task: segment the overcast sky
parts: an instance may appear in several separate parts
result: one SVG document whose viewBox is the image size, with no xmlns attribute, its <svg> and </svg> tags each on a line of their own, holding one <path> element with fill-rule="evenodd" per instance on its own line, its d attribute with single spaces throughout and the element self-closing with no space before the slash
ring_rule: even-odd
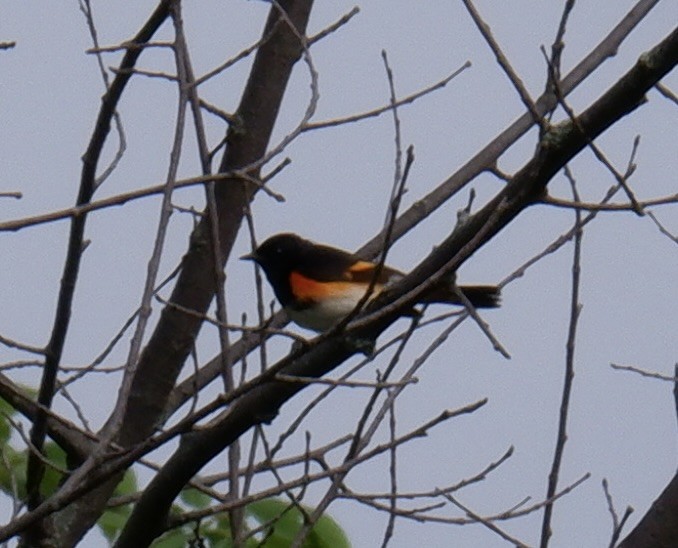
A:
<svg viewBox="0 0 678 548">
<path fill-rule="evenodd" d="M 607 478 L 618 510 L 634 506 L 627 533 L 676 472 L 676 421 L 670 383 L 610 369 L 611 361 L 671 375 L 677 358 L 678 248 L 647 218 L 628 213 L 603 213 L 587 227 L 583 243 L 581 311 L 569 435 L 561 477 L 562 487 L 590 472 L 591 478 L 555 506 L 552 547 L 606 546 L 612 527 L 600 480 Z M 470 321 L 457 330 L 421 371 L 396 408 L 402 433 L 448 409 L 489 398 L 484 409 L 441 426 L 399 453 L 399 486 L 404 492 L 437 488 L 473 475 L 514 445 L 516 454 L 482 483 L 458 493 L 459 500 L 483 516 L 507 509 L 529 496 L 535 502 L 544 498 L 558 419 L 569 315 L 572 245 L 566 245 L 505 288 L 502 308 L 483 315 L 512 358 L 505 360 Z M 414 144 L 415 156 L 403 210 L 434 188 L 525 111 L 524 107 L 459 1 L 397 2 L 370 0 L 346 27 L 312 47 L 321 96 L 315 120 L 350 115 L 388 103 L 388 88 L 380 52 L 386 49 L 400 96 L 422 89 L 470 61 L 473 65 L 444 88 L 400 110 L 403 145 Z M 0 192 L 22 191 L 22 200 L 0 199 L 2 221 L 72 206 L 77 191 L 81 161 L 104 90 L 94 56 L 83 53 L 92 43 L 76 1 L 40 3 L 0 1 L 0 41 L 17 41 L 16 49 L 0 52 Z M 354 250 L 381 230 L 394 174 L 393 118 L 387 115 L 354 124 L 304 134 L 284 152 L 293 161 L 271 185 L 287 199 L 283 204 L 261 194 L 253 205 L 258 237 L 284 231 Z M 63 365 L 90 364 L 138 305 L 160 210 L 159 199 L 145 199 L 89 217 L 87 235 L 91 242 L 84 258 Z M 65 252 L 67 221 L 0 234 L 0 312 L 0 334 L 34 345 L 44 345 L 49 336 Z M 136 77 L 119 108 L 128 140 L 127 154 L 98 197 L 160 183 L 166 175 L 176 110 L 176 88 L 165 80 Z M 604 135 L 598 143 L 620 172 L 625 169 L 635 135 L 642 135 L 632 186 L 640 200 L 676 193 L 677 109 L 653 90 L 648 103 Z M 546 69 L 540 46 L 551 47 L 564 2 L 476 2 L 533 98 L 543 91 Z M 186 30 L 196 74 L 202 74 L 258 39 L 269 7 L 265 2 L 185 1 Z M 574 212 L 535 205 L 464 265 L 458 276 L 463 283 L 497 283 L 571 227 Z M 633 64 L 639 55 L 665 37 L 678 19 L 678 4 L 661 1 L 610 60 L 570 98 L 575 109 L 587 106 Z M 627 13 L 634 1 L 577 2 L 568 25 L 562 72 L 567 73 Z M 506 542 L 483 527 L 424 524 L 397 520 L 392 546 L 507 546 Z M 412 267 L 451 231 L 467 191 L 395 244 L 388 261 L 404 271 Z M 93 3 L 101 44 L 115 44 L 133 36 L 156 3 L 121 0 Z M 346 390 L 323 405 L 308 426 L 316 444 L 351 431 L 369 393 Z M 379 545 L 387 517 L 347 501 L 329 507 L 357 548 Z M 71 387 L 95 429 L 105 420 L 117 393 L 117 377 L 98 374 Z M 251 265 L 228 261 L 229 317 L 256 317 Z M 301 119 L 309 98 L 309 72 L 297 66 L 273 139 L 275 143 Z M 570 166 L 585 200 L 598 201 L 615 180 L 587 151 Z M 247 61 L 203 88 L 203 97 L 227 111 L 235 110 L 249 66 Z M 186 249 L 192 218 L 176 212 L 170 226 L 161 277 L 170 273 Z M 364 492 L 388 490 L 386 459 L 352 472 L 348 485 Z M 353 2 L 317 2 L 308 33 L 314 34 L 351 9 Z M 532 132 L 500 159 L 500 169 L 510 174 L 530 159 L 536 140 Z M 501 526 L 529 545 L 539 543 L 540 512 Z M 479 207 L 503 186 L 499 180 L 486 174 L 473 182 Z M 141 58 L 140 68 L 173 71 L 170 52 L 156 50 Z M 405 368 L 444 327 L 426 329 L 404 356 Z M 311 389 L 286 406 L 270 433 L 277 432 L 315 392 Z M 190 133 L 179 176 L 200 174 Z M 197 348 L 204 362 L 218 351 L 218 337 L 206 329 Z M 677 206 L 654 210 L 670 231 L 678 233 Z M 203 208 L 200 190 L 181 190 L 174 203 Z M 40 370 L 26 369 L 9 373 L 18 382 L 38 387 Z M 569 198 L 568 182 L 560 175 L 550 187 L 553 195 Z M 125 339 L 106 363 L 120 365 L 129 350 Z M 222 137 L 225 127 L 214 120 L 208 128 L 213 145 Z M 73 408 L 59 398 L 56 409 L 74 418 Z M 248 239 L 243 231 L 234 257 L 246 252 Z M 0 346 L 2 364 L 20 355 Z M 675 71 L 664 82 L 676 92 L 678 83 Z M 93 533 L 83 545 L 94 546 L 104 542 Z M 119 53 L 104 57 L 107 66 L 117 65 Z M 456 516 L 460 513 L 447 507 L 439 515 Z M 224 468 L 220 457 L 209 471 Z"/>
</svg>

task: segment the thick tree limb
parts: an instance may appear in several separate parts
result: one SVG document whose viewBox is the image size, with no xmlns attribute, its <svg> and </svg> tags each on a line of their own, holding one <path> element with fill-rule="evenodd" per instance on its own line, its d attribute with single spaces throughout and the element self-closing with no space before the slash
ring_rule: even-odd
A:
<svg viewBox="0 0 678 548">
<path fill-rule="evenodd" d="M 619 544 L 617 548 L 673 548 L 678 546 L 678 472 L 657 499 L 642 519 L 625 539 Z"/>
<path fill-rule="evenodd" d="M 52 439 L 62 447 L 70 459 L 77 461 L 85 460 L 89 454 L 94 444 L 94 440 L 89 437 L 74 425 L 65 420 L 58 417 L 55 413 L 51 414 L 46 413 L 46 429 Z M 34 421 L 40 410 L 40 405 L 31 397 L 4 375 L 0 373 L 0 398 L 6 401 L 15 409 L 29 420 Z"/>
</svg>

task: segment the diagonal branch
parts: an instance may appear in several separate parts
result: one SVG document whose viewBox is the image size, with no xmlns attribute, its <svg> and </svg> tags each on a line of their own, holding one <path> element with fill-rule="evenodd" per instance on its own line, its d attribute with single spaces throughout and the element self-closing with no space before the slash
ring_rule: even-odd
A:
<svg viewBox="0 0 678 548">
<path fill-rule="evenodd" d="M 617 548 L 670 547 L 678 545 L 678 513 L 676 509 L 678 505 L 678 473 L 676 473 L 665 489 L 654 502 L 646 514 L 626 538 L 619 544 Z"/>
</svg>

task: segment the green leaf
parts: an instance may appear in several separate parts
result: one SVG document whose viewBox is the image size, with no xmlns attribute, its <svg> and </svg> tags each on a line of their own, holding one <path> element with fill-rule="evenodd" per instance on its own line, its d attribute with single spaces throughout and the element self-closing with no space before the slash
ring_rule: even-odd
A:
<svg viewBox="0 0 678 548">
<path fill-rule="evenodd" d="M 112 542 L 118 535 L 124 526 L 132 509 L 131 505 L 123 505 L 107 509 L 97 521 L 97 524 L 106 538 Z M 114 496 L 120 496 L 127 495 L 137 492 L 136 474 L 131 470 L 127 470 L 114 491 Z"/>
<path fill-rule="evenodd" d="M 182 501 L 189 506 L 195 509 L 202 509 L 208 506 L 211 502 L 212 498 L 206 494 L 194 488 L 189 488 L 182 491 L 180 495 Z"/>
<path fill-rule="evenodd" d="M 14 478 L 15 485 L 18 491 L 17 495 L 21 500 L 25 499 L 25 494 L 27 453 L 24 451 L 17 451 L 9 445 L 2 446 L 3 459 L 0 463 L 0 490 L 11 497 L 15 496 L 12 484 L 12 478 Z"/>
<path fill-rule="evenodd" d="M 128 518 L 131 511 L 131 507 L 130 505 L 111 508 L 105 511 L 97 521 L 97 523 L 103 534 L 109 541 L 113 541 L 118 535 L 124 526 Z"/>
<path fill-rule="evenodd" d="M 192 532 L 179 528 L 181 529 L 174 529 L 170 531 L 151 544 L 151 548 L 184 548 L 190 545 L 189 542 L 194 536 Z"/>
<path fill-rule="evenodd" d="M 232 548 L 232 543 L 230 529 L 222 527 L 211 527 L 203 529 L 201 526 L 201 535 L 208 541 L 208 545 L 211 548 Z M 258 546 L 257 542 L 254 546 Z"/>
<path fill-rule="evenodd" d="M 51 496 L 57 489 L 63 478 L 63 474 L 51 466 L 46 465 L 44 475 L 41 486 L 41 491 L 45 497 Z M 63 449 L 54 442 L 47 442 L 44 446 L 44 453 L 49 462 L 61 469 L 67 469 L 66 455 Z"/>
<path fill-rule="evenodd" d="M 288 502 L 275 498 L 270 498 L 252 503 L 247 506 L 247 513 L 249 514 L 261 524 L 277 519 L 288 509 L 290 505 Z"/>
<path fill-rule="evenodd" d="M 16 414 L 16 410 L 4 399 L 0 399 L 0 444 L 4 446 L 8 442 L 11 435 L 12 427 L 7 417 L 11 417 Z"/>
<path fill-rule="evenodd" d="M 4 464 L 0 463 L 0 490 L 13 496 L 11 480 L 12 476 L 14 476 L 19 492 L 19 497 L 24 500 L 25 496 L 27 454 L 26 450 L 18 451 L 6 444 L 2 449 L 5 461 L 9 466 L 9 470 Z M 42 491 L 45 496 L 49 496 L 55 492 L 64 474 L 46 464 L 42 487 Z M 44 447 L 45 454 L 47 459 L 56 466 L 61 469 L 66 469 L 66 459 L 64 451 L 56 444 L 52 442 L 47 442 Z"/>
<path fill-rule="evenodd" d="M 17 414 L 16 409 L 6 400 L 0 397 L 0 445 L 4 446 L 9 441 L 11 434 L 13 428 L 8 419 L 8 417 L 12 417 Z M 37 397 L 37 390 L 23 385 L 17 385 L 22 391 L 24 395 L 35 400 Z"/>
<path fill-rule="evenodd" d="M 271 523 L 261 546 L 267 548 L 287 548 L 299 532 L 304 523 L 304 517 L 299 509 L 280 499 L 267 499 L 247 505 L 247 512 L 261 524 Z M 323 515 L 314 526 L 304 544 L 304 548 L 351 548 L 347 537 L 336 521 L 327 515 Z M 312 508 L 304 506 L 305 511 L 309 514 L 313 512 Z"/>
<path fill-rule="evenodd" d="M 119 484 L 116 487 L 113 495 L 118 496 L 130 495 L 138 491 L 136 476 L 133 470 L 127 470 Z"/>
<path fill-rule="evenodd" d="M 350 548 L 351 546 L 349 539 L 336 521 L 330 515 L 323 514 L 314 526 L 307 540 L 304 544 L 304 548 Z"/>
</svg>

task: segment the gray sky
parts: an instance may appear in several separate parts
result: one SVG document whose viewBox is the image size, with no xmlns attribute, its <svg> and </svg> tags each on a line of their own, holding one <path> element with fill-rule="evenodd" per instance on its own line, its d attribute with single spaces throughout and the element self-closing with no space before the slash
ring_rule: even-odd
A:
<svg viewBox="0 0 678 548">
<path fill-rule="evenodd" d="M 603 213 L 586 229 L 583 245 L 581 312 L 569 435 L 561 477 L 562 487 L 591 472 L 591 478 L 555 506 L 552 547 L 607 545 L 612 526 L 600 480 L 607 477 L 618 511 L 634 506 L 627 533 L 675 473 L 676 423 L 670 384 L 611 369 L 610 361 L 671 375 L 678 355 L 677 247 L 647 218 L 628 213 Z M 543 499 L 555 441 L 569 314 L 572 245 L 567 245 L 505 289 L 502 309 L 483 314 L 513 359 L 503 360 L 471 321 L 455 332 L 418 375 L 419 383 L 407 390 L 396 409 L 402 433 L 448 409 L 488 397 L 490 403 L 482 410 L 439 427 L 398 454 L 402 491 L 434 489 L 475 474 L 513 445 L 516 454 L 482 483 L 458 493 L 460 501 L 482 515 L 505 511 L 525 498 Z M 386 104 L 389 90 L 379 52 L 387 50 L 398 93 L 404 96 L 439 80 L 470 60 L 473 65 L 444 88 L 399 111 L 404 145 L 414 144 L 416 154 L 403 210 L 434 188 L 525 110 L 460 2 L 431 1 L 420 4 L 371 0 L 348 25 L 312 48 L 313 60 L 319 75 L 320 100 L 315 120 L 344 116 Z M 73 205 L 81 162 L 103 89 L 95 58 L 83 53 L 92 44 L 76 2 L 35 4 L 1 1 L 0 41 L 17 40 L 17 48 L 1 52 L 0 120 L 0 191 L 22 191 L 23 200 L 1 199 L 2 219 L 13 219 Z M 271 185 L 287 199 L 283 205 L 261 194 L 253 207 L 259 238 L 285 230 L 353 250 L 377 233 L 383 222 L 394 169 L 393 123 L 390 114 L 358 123 L 304 134 L 283 153 L 293 161 Z M 92 243 L 85 254 L 64 365 L 90 364 L 138 305 L 159 214 L 159 199 L 145 199 L 89 217 L 87 235 Z M 66 221 L 0 235 L 1 334 L 36 346 L 48 340 L 66 245 Z M 165 180 L 176 110 L 176 88 L 164 80 L 136 77 L 120 107 L 129 147 L 117 171 L 101 190 L 100 198 Z M 648 103 L 603 136 L 598 142 L 618 170 L 624 171 L 635 135 L 642 134 L 632 186 L 640 200 L 676 193 L 676 108 L 653 90 Z M 539 45 L 551 46 L 563 2 L 478 2 L 477 6 L 533 97 L 543 90 L 546 68 Z M 258 39 L 268 7 L 264 2 L 185 2 L 184 14 L 195 72 L 200 75 Z M 539 205 L 525 212 L 458 272 L 461 282 L 497 283 L 573 225 L 574 212 Z M 574 109 L 588 105 L 676 24 L 677 3 L 665 0 L 653 10 L 610 61 L 570 97 Z M 633 1 L 578 2 L 569 22 L 562 67 L 565 74 L 626 14 Z M 420 524 L 403 519 L 397 521 L 392 546 L 507 546 L 506 542 L 480 526 Z M 451 230 L 469 191 L 442 208 L 395 245 L 388 262 L 405 270 L 416 264 Z M 308 428 L 317 444 L 352 430 L 369 392 L 345 390 L 321 406 Z M 134 34 L 155 3 L 126 0 L 94 5 L 101 44 L 117 44 Z M 370 513 L 354 503 L 340 502 L 330 508 L 357 548 L 379 545 L 385 526 L 386 514 Z M 118 376 L 96 375 L 71 387 L 94 427 L 101 424 L 116 399 Z M 236 322 L 243 311 L 255 318 L 251 265 L 228 262 L 229 315 Z M 587 151 L 570 166 L 585 200 L 598 201 L 615 180 Z M 275 143 L 299 122 L 309 98 L 309 71 L 298 65 L 274 137 Z M 249 65 L 245 63 L 203 88 L 204 98 L 230 112 L 235 109 Z M 192 221 L 187 214 L 173 214 L 161 275 L 169 274 L 185 250 Z M 387 462 L 384 458 L 350 474 L 348 484 L 363 492 L 388 491 Z M 500 525 L 529 546 L 538 543 L 541 512 Z M 353 7 L 353 2 L 318 2 L 309 31 L 314 34 Z M 528 161 L 535 146 L 535 133 L 529 134 L 501 159 L 499 167 L 509 173 Z M 483 176 L 473 182 L 479 206 L 503 186 L 495 177 Z M 140 68 L 172 71 L 170 52 L 155 51 L 142 58 Z M 405 354 L 405 368 L 443 327 L 427 328 Z M 216 332 L 205 328 L 197 350 L 204 361 L 219 350 Z M 199 175 L 190 131 L 179 175 Z M 309 390 L 284 408 L 274 433 L 317 391 Z M 179 205 L 202 207 L 202 192 L 181 190 L 174 199 Z M 654 210 L 669 229 L 678 234 L 676 205 Z M 15 380 L 37 387 L 40 370 L 11 371 Z M 129 340 L 124 340 L 106 362 L 114 366 L 125 360 Z M 567 181 L 559 175 L 550 188 L 555 196 L 570 197 Z M 224 126 L 212 120 L 209 130 L 213 145 L 223 134 Z M 73 409 L 60 398 L 55 408 L 74 418 Z M 20 355 L 0 346 L 2 364 Z M 664 82 L 675 91 L 678 87 L 675 71 Z M 210 465 L 209 472 L 224 468 L 222 456 Z M 369 380 L 383 361 L 362 371 Z M 245 252 L 247 238 L 242 237 L 234 257 Z M 105 56 L 108 67 L 117 64 L 119 54 Z M 448 506 L 439 515 L 460 515 Z M 92 534 L 84 545 L 101 545 Z"/>
</svg>

